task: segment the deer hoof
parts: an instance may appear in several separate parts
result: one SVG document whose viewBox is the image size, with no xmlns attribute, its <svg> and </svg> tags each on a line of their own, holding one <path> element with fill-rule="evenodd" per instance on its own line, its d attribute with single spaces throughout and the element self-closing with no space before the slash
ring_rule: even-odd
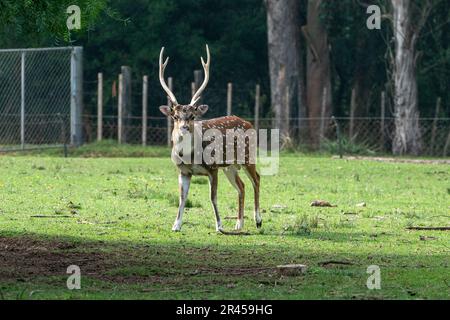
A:
<svg viewBox="0 0 450 320">
<path fill-rule="evenodd" d="M 237 220 L 235 227 L 235 230 L 241 230 L 243 227 L 244 222 L 243 219 L 239 219 L 241 220 Z"/>
<path fill-rule="evenodd" d="M 172 229 L 172 231 L 177 232 L 181 231 L 181 222 L 176 221 L 173 226 Z"/>
<path fill-rule="evenodd" d="M 257 228 L 261 228 L 262 226 L 262 220 L 258 222 L 256 222 L 256 226 Z"/>
</svg>

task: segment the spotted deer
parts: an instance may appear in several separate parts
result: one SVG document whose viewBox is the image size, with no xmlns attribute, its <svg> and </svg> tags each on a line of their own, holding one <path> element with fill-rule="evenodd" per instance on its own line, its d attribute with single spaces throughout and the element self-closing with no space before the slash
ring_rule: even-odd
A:
<svg viewBox="0 0 450 320">
<path fill-rule="evenodd" d="M 183 213 L 185 206 L 192 176 L 197 175 L 208 176 L 210 188 L 210 198 L 215 216 L 217 232 L 226 233 L 223 228 L 219 213 L 217 202 L 218 172 L 221 168 L 229 181 L 238 193 L 238 212 L 235 230 L 241 230 L 244 225 L 244 209 L 245 187 L 243 182 L 239 176 L 238 172 L 242 167 L 252 183 L 254 191 L 254 219 L 258 228 L 262 225 L 259 207 L 260 176 L 256 169 L 255 162 L 249 160 L 249 139 L 244 139 L 245 156 L 243 161 L 237 161 L 238 154 L 234 151 L 234 157 L 224 162 L 208 163 L 202 158 L 199 164 L 192 161 L 174 161 L 177 157 L 182 156 L 186 158 L 186 154 L 182 155 L 180 145 L 184 137 L 191 135 L 199 128 L 203 133 L 210 129 L 217 130 L 225 137 L 228 130 L 243 130 L 253 129 L 252 124 L 236 116 L 229 116 L 200 121 L 200 119 L 208 110 L 208 105 L 197 105 L 199 100 L 209 81 L 210 51 L 206 44 L 207 59 L 206 64 L 201 56 L 201 61 L 204 71 L 204 81 L 193 96 L 189 104 L 185 105 L 179 104 L 175 96 L 166 83 L 164 77 L 164 71 L 168 63 L 169 57 L 163 62 L 164 46 L 161 50 L 159 60 L 159 77 L 161 85 L 172 104 L 160 106 L 160 111 L 166 116 L 172 118 L 174 123 L 171 138 L 173 144 L 172 151 L 172 158 L 178 168 L 179 194 L 179 209 L 172 230 L 181 231 Z M 227 155 L 227 147 L 238 151 L 238 140 L 233 139 L 232 143 L 224 143 L 223 154 Z M 203 140 L 201 146 L 205 146 Z M 193 158 L 193 154 L 187 156 Z"/>
</svg>

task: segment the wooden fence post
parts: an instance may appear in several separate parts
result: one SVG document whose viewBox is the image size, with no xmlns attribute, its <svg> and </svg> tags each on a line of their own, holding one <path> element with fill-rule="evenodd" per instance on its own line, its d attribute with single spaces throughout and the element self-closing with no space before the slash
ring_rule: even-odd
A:
<svg viewBox="0 0 450 320">
<path fill-rule="evenodd" d="M 167 144 L 170 148 L 171 144 L 172 124 L 172 122 L 171 117 L 167 117 Z M 171 92 L 173 92 L 173 79 L 174 78 L 170 77 L 168 79 L 168 85 Z M 172 103 L 170 99 L 168 98 L 167 106 L 172 107 Z"/>
<path fill-rule="evenodd" d="M 191 84 L 191 90 L 193 90 L 192 97 L 195 93 L 195 90 L 201 86 L 201 83 L 203 79 L 202 71 L 200 70 L 194 70 L 194 83 L 193 87 Z M 200 98 L 197 104 L 200 105 L 201 105 L 202 98 Z"/>
<path fill-rule="evenodd" d="M 443 153 L 443 157 L 446 157 L 448 153 L 448 149 L 450 146 L 450 131 L 449 131 L 446 142 L 444 148 Z"/>
<path fill-rule="evenodd" d="M 194 70 L 194 77 L 195 87 L 198 88 L 201 84 L 202 78 L 202 74 L 201 70 Z"/>
<path fill-rule="evenodd" d="M 230 116 L 232 112 L 232 83 L 228 83 L 227 88 L 227 115 Z"/>
<path fill-rule="evenodd" d="M 431 154 L 434 154 L 435 146 L 435 142 L 437 126 L 437 123 L 439 115 L 441 103 L 441 97 L 438 97 L 436 103 L 435 114 L 432 125 L 431 137 L 430 148 Z"/>
<path fill-rule="evenodd" d="M 351 94 L 350 116 L 349 133 L 349 141 L 353 141 L 354 135 L 354 117 L 356 106 L 356 91 L 353 87 Z"/>
<path fill-rule="evenodd" d="M 260 86 L 258 83 L 256 86 L 255 98 L 255 102 L 254 119 L 254 123 L 255 129 L 258 133 L 259 127 L 259 118 L 260 100 Z"/>
<path fill-rule="evenodd" d="M 83 125 L 82 121 L 83 105 L 83 47 L 77 46 L 78 47 L 73 47 L 71 57 L 71 70 L 70 74 L 71 82 L 71 92 L 70 123 L 70 141 L 71 145 L 80 146 L 83 142 Z"/>
<path fill-rule="evenodd" d="M 147 141 L 147 120 L 148 96 L 148 76 L 144 74 L 143 79 L 142 100 L 142 145 L 146 147 Z"/>
<path fill-rule="evenodd" d="M 386 96 L 385 91 L 382 91 L 381 94 L 381 112 L 380 117 L 381 115 L 380 132 L 380 146 L 382 151 L 384 150 L 385 142 L 385 112 L 386 100 Z"/>
<path fill-rule="evenodd" d="M 121 140 L 123 143 L 127 143 L 129 139 L 128 138 L 128 128 L 130 127 L 132 102 L 132 83 L 131 68 L 128 66 L 122 66 L 121 68 L 122 78 L 123 76 L 122 85 L 122 127 Z"/>
<path fill-rule="evenodd" d="M 118 95 L 118 143 L 120 144 L 122 143 L 122 139 L 123 113 L 123 75 L 119 73 Z"/>
<path fill-rule="evenodd" d="M 98 84 L 97 111 L 97 141 L 102 141 L 103 131 L 103 75 L 100 71 L 98 74 Z"/>
<path fill-rule="evenodd" d="M 191 82 L 191 98 L 193 97 L 196 91 L 196 86 L 195 82 Z"/>
</svg>

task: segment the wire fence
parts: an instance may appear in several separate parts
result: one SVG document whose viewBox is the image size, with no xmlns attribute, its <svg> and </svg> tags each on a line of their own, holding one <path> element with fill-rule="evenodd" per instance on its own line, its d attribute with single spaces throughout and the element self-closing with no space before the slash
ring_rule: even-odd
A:
<svg viewBox="0 0 450 320">
<path fill-rule="evenodd" d="M 78 138 L 75 133 L 81 129 L 81 121 L 76 122 L 77 111 L 81 111 L 81 75 L 79 71 L 81 67 L 81 55 L 79 47 L 67 47 L 63 48 L 11 49 L 0 50 L 0 151 L 19 150 L 61 146 Z"/>
<path fill-rule="evenodd" d="M 333 117 L 321 119 L 299 118 L 290 118 L 290 138 L 281 142 L 281 146 L 287 148 L 302 148 L 310 150 L 325 149 L 334 153 L 342 152 L 349 154 L 391 153 L 395 124 L 395 118 L 361 118 Z M 419 121 L 423 145 L 422 155 L 443 156 L 450 154 L 450 118 L 431 119 L 425 118 Z M 146 145 L 167 145 L 167 121 L 165 117 L 147 117 Z M 129 124 L 124 128 L 127 132 L 128 144 L 142 144 L 143 120 L 139 115 L 129 118 Z M 117 140 L 118 134 L 118 116 L 105 116 L 103 120 L 103 139 Z M 88 142 L 93 142 L 97 140 L 97 115 L 84 115 L 84 122 L 85 136 Z M 274 118 L 258 118 L 259 129 L 273 129 Z M 242 117 L 245 119 L 255 124 L 255 117 Z M 318 128 L 323 124 L 323 134 L 319 136 Z M 318 145 L 314 144 L 318 141 Z"/>
<path fill-rule="evenodd" d="M 119 127 L 122 126 L 122 133 L 129 144 L 163 145 L 168 143 L 170 131 L 167 119 L 161 115 L 158 107 L 167 103 L 167 98 L 161 89 L 157 77 L 148 77 L 148 96 L 146 108 L 146 126 L 143 125 L 143 81 L 132 77 L 129 80 L 129 101 L 126 112 L 119 122 L 119 95 L 117 75 L 108 77 L 100 85 L 103 91 L 101 103 L 102 114 L 99 121 L 98 113 L 99 93 L 99 80 L 82 81 L 82 52 L 80 47 L 44 49 L 14 49 L 0 50 L 0 151 L 16 150 L 60 146 L 68 143 L 74 145 L 83 142 L 89 143 L 103 139 L 119 140 Z M 363 118 L 338 117 L 334 118 L 289 118 L 289 135 L 280 142 L 283 147 L 295 148 L 302 147 L 315 150 L 325 148 L 333 152 L 360 153 L 390 153 L 395 129 L 395 117 L 371 117 Z M 268 92 L 269 88 L 265 86 L 260 87 L 255 84 L 242 85 L 230 89 L 230 85 L 211 82 L 200 102 L 210 105 L 206 117 L 211 118 L 225 115 L 230 112 L 254 123 L 261 129 L 269 129 L 274 128 Z M 450 118 L 439 118 L 436 111 L 436 118 L 421 118 L 419 122 L 423 144 L 422 155 L 447 156 L 450 150 Z M 173 91 L 180 102 L 188 103 L 192 95 L 192 86 L 177 83 L 175 78 Z M 98 137 L 98 126 L 101 122 L 101 137 Z M 84 114 L 80 114 L 84 104 Z M 260 115 L 256 120 L 255 113 Z"/>
<path fill-rule="evenodd" d="M 339 117 L 310 119 L 312 118 L 289 118 L 289 133 L 288 138 L 281 141 L 281 146 L 291 148 L 303 148 L 311 150 L 326 149 L 332 152 L 359 153 L 391 153 L 395 129 L 395 117 L 386 117 Z M 274 128 L 275 119 L 271 117 L 271 111 L 268 88 L 256 89 L 256 83 L 232 88 L 231 93 L 229 86 L 213 84 L 204 94 L 200 103 L 206 103 L 209 107 L 206 117 L 211 118 L 227 115 L 231 108 L 231 113 L 239 116 L 253 123 L 258 122 L 257 127 L 261 129 L 269 129 Z M 126 143 L 135 144 L 161 145 L 168 144 L 170 132 L 167 120 L 160 112 L 158 107 L 167 103 L 167 98 L 158 81 L 149 82 L 146 124 L 143 124 L 142 97 L 142 81 L 132 79 L 131 88 L 131 116 L 122 117 L 122 133 L 126 138 Z M 450 118 L 441 118 L 437 116 L 433 118 L 423 118 L 419 120 L 423 146 L 422 155 L 445 156 L 450 152 Z M 117 94 L 107 95 L 110 87 L 112 92 L 116 92 L 117 80 L 109 81 L 103 86 L 106 90 L 102 123 L 102 138 L 118 140 L 119 124 Z M 97 134 L 98 118 L 96 113 L 98 94 L 96 81 L 90 81 L 86 96 L 88 110 L 83 119 L 86 142 L 92 142 L 98 140 Z M 188 103 L 192 95 L 191 87 L 178 84 L 174 81 L 173 92 L 181 103 Z M 255 92 L 260 92 L 257 100 Z M 256 112 L 261 116 L 255 117 Z M 231 100 L 227 99 L 231 95 Z"/>
</svg>

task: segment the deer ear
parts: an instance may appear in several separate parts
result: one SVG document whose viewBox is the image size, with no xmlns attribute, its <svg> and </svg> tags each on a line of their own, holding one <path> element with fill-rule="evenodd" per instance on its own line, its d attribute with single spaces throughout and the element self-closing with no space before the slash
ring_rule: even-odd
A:
<svg viewBox="0 0 450 320">
<path fill-rule="evenodd" d="M 196 107 L 195 113 L 197 116 L 201 116 L 205 114 L 207 111 L 209 107 L 207 106 L 209 105 L 200 105 Z"/>
<path fill-rule="evenodd" d="M 164 106 L 160 106 L 159 109 L 164 115 L 168 117 L 171 116 L 172 116 L 173 113 L 171 107 L 170 107 L 166 105 L 162 105 Z"/>
</svg>

